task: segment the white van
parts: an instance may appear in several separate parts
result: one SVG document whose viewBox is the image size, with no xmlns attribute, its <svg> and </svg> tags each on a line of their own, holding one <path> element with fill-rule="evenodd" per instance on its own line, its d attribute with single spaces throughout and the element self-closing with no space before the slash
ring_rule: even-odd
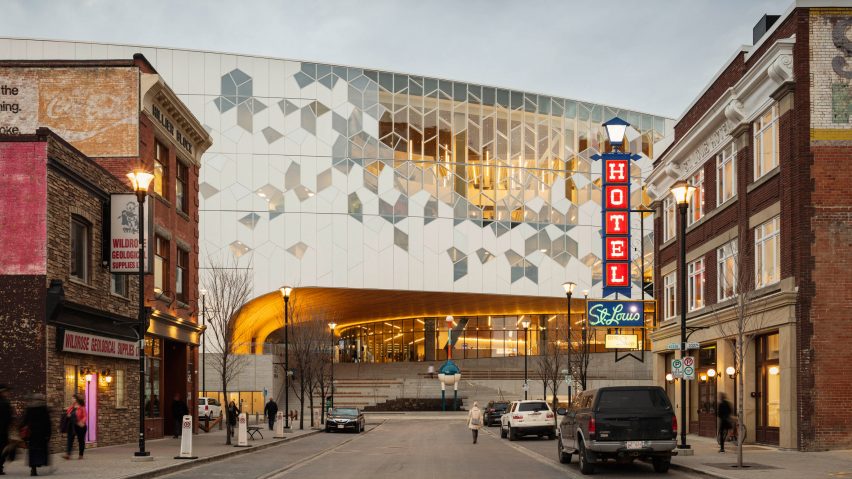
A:
<svg viewBox="0 0 852 479">
<path fill-rule="evenodd" d="M 217 419 L 221 414 L 221 405 L 217 399 L 210 397 L 198 397 L 198 415 L 199 419 L 206 417 L 211 421 Z"/>
</svg>

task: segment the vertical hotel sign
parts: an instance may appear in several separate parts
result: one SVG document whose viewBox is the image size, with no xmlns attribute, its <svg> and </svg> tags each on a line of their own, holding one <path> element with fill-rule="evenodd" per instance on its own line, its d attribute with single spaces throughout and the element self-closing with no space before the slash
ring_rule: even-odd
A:
<svg viewBox="0 0 852 479">
<path fill-rule="evenodd" d="M 139 268 L 138 258 L 139 254 L 139 228 L 140 224 L 138 212 L 139 208 L 136 194 L 111 194 L 110 199 L 110 272 L 117 273 L 138 274 Z M 151 263 L 153 258 L 149 249 L 150 240 L 153 236 L 153 222 L 151 222 L 153 205 L 153 201 L 146 201 L 144 211 L 145 239 L 144 243 L 145 273 L 151 273 Z"/>
<path fill-rule="evenodd" d="M 631 294 L 630 206 L 630 162 L 640 159 L 639 155 L 627 153 L 615 152 L 592 156 L 593 160 L 602 160 L 603 195 L 602 210 L 603 276 L 603 298 L 612 294 L 621 294 L 629 298 Z"/>
</svg>

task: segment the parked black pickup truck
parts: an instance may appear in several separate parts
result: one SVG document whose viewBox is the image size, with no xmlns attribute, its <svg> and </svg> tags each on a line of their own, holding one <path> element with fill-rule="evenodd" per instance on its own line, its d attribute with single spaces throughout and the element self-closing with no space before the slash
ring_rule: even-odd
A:
<svg viewBox="0 0 852 479">
<path fill-rule="evenodd" d="M 569 409 L 560 408 L 556 411 L 562 417 L 558 429 L 558 456 L 561 463 L 570 463 L 572 454 L 577 454 L 580 469 L 583 474 L 594 474 L 595 463 L 613 459 L 622 462 L 631 462 L 636 459 L 650 460 L 656 472 L 663 473 L 668 471 L 676 444 L 677 422 L 673 409 L 663 389 L 655 386 L 627 386 L 623 387 L 607 387 L 583 392 Z"/>
</svg>

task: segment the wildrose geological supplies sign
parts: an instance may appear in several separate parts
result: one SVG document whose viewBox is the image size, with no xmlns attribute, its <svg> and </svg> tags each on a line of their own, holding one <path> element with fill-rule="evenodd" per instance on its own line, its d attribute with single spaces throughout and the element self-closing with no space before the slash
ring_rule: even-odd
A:
<svg viewBox="0 0 852 479">
<path fill-rule="evenodd" d="M 110 272 L 115 273 L 138 273 L 139 269 L 138 259 L 139 245 L 139 205 L 135 194 L 112 194 L 110 200 Z M 151 212 L 153 205 L 153 201 L 146 201 L 144 211 L 145 240 L 144 245 L 145 270 L 146 274 L 151 271 L 149 246 L 153 231 L 152 216 Z"/>
<path fill-rule="evenodd" d="M 126 341 L 94 335 L 65 330 L 61 337 L 59 345 L 61 351 L 129 359 L 137 359 L 139 356 L 139 350 L 135 342 Z"/>
</svg>

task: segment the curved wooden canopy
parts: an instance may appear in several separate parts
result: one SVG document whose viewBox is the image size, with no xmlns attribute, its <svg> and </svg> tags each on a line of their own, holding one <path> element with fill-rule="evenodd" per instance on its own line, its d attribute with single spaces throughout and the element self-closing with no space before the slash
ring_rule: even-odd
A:
<svg viewBox="0 0 852 479">
<path fill-rule="evenodd" d="M 294 322 L 303 321 L 307 318 L 334 321 L 342 326 L 366 322 L 405 318 L 457 316 L 473 316 L 535 314 L 551 314 L 565 312 L 567 298 L 466 293 L 432 292 L 367 289 L 304 287 L 292 290 L 290 301 L 291 313 L 290 319 Z M 270 334 L 283 327 L 284 305 L 283 297 L 278 290 L 257 297 L 244 306 L 235 320 L 237 324 L 237 337 L 246 338 L 248 344 L 255 344 L 255 353 L 260 353 L 264 342 Z"/>
</svg>

